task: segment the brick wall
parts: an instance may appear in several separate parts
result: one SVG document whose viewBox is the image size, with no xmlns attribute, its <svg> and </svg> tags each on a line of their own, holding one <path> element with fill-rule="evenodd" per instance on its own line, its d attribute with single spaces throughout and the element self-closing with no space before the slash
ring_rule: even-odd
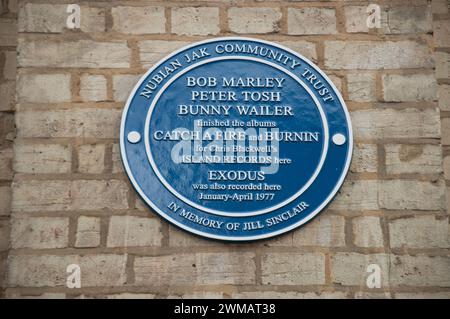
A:
<svg viewBox="0 0 450 319">
<path fill-rule="evenodd" d="M 4 285 L 6 297 L 111 298 L 142 297 L 222 297 L 353 298 L 450 297 L 449 221 L 450 171 L 450 24 L 449 5 L 446 0 L 336 1 L 256 1 L 232 0 L 194 1 L 81 1 L 81 29 L 66 29 L 67 4 L 75 1 L 59 0 L 3 1 L 0 34 L 1 55 L 0 160 L 0 251 L 2 266 L 8 254 Z M 166 54 L 186 44 L 210 37 L 238 35 L 257 37 L 286 45 L 314 61 L 329 75 L 343 95 L 350 111 L 354 127 L 355 149 L 350 173 L 337 198 L 310 224 L 278 238 L 249 244 L 229 244 L 197 238 L 171 226 L 142 204 L 124 174 L 120 160 L 118 144 L 119 121 L 125 100 L 139 76 Z M 382 9 L 381 29 L 367 29 L 366 8 L 369 3 L 378 3 Z M 66 288 L 66 266 L 74 263 L 81 266 L 81 289 Z M 366 285 L 368 264 L 378 264 L 381 269 L 381 288 L 369 289 Z M 17 129 L 12 150 L 13 118 Z M 17 41 L 17 73 L 14 52 Z"/>
</svg>

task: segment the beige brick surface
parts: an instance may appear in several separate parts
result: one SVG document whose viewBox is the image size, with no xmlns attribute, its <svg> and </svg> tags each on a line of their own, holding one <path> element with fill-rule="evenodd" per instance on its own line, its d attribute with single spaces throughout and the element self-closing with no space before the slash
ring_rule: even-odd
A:
<svg viewBox="0 0 450 319">
<path fill-rule="evenodd" d="M 334 9 L 326 8 L 300 8 L 302 9 L 288 8 L 288 34 L 294 35 L 317 34 L 332 34 L 337 33 L 336 28 L 336 14 Z"/>
<path fill-rule="evenodd" d="M 376 172 L 378 164 L 377 162 L 378 154 L 377 146 L 374 144 L 355 144 L 354 147 L 352 161 L 350 170 L 356 172 Z"/>
<path fill-rule="evenodd" d="M 325 64 L 328 68 L 335 69 L 359 69 L 374 70 L 382 68 L 390 69 L 427 68 L 432 68 L 434 64 L 430 49 L 425 44 L 413 41 L 408 40 L 404 41 L 384 41 L 325 41 Z"/>
<path fill-rule="evenodd" d="M 95 255 L 83 255 L 85 256 L 69 255 L 60 256 L 52 255 L 42 255 L 38 256 L 28 255 L 13 255 L 9 257 L 9 274 L 8 278 L 10 287 L 37 287 L 54 286 L 65 287 L 67 275 L 66 271 L 67 265 L 76 264 L 80 266 L 81 274 L 81 286 L 86 287 L 105 286 L 103 287 L 122 286 L 126 280 L 125 272 L 126 262 L 126 255 L 104 254 L 97 254 Z M 22 269 L 27 269 L 27 271 L 22 271 Z"/>
<path fill-rule="evenodd" d="M 28 180 L 15 183 L 13 186 L 13 194 L 12 207 L 13 211 L 49 211 L 72 210 L 82 210 L 103 209 L 107 208 L 112 209 L 123 209 L 128 207 L 127 198 L 128 186 L 124 181 L 116 180 L 103 181 L 89 180 L 62 181 L 36 180 Z"/>
<path fill-rule="evenodd" d="M 356 246 L 363 247 L 383 247 L 383 236 L 380 219 L 379 217 L 371 216 L 365 217 L 357 217 L 352 219 L 352 229 L 354 238 L 354 242 Z"/>
<path fill-rule="evenodd" d="M 184 7 L 180 8 L 172 8 L 172 32 L 181 35 L 214 35 L 219 33 L 219 8 L 201 7 Z"/>
<path fill-rule="evenodd" d="M 160 246 L 162 238 L 160 221 L 158 219 L 154 219 L 130 216 L 114 216 L 110 219 L 107 243 L 107 247 L 117 247 L 140 246 Z"/>
<path fill-rule="evenodd" d="M 229 26 L 231 31 L 236 33 L 245 34 L 268 33 L 277 32 L 279 29 L 279 24 L 282 16 L 279 9 L 269 8 L 231 8 L 228 10 Z"/>
<path fill-rule="evenodd" d="M 97 42 L 90 40 L 68 41 L 60 42 L 44 40 L 34 41 L 28 41 L 20 40 L 18 47 L 18 66 L 25 67 L 49 67 L 62 68 L 66 67 L 81 68 L 126 68 L 130 67 L 130 63 L 131 51 L 125 41 L 105 42 Z"/>
<path fill-rule="evenodd" d="M 11 244 L 12 248 L 33 248 L 37 249 L 50 248 L 63 248 L 68 246 L 69 219 L 65 217 L 27 217 L 15 218 L 11 221 L 12 226 L 11 233 Z"/>
<path fill-rule="evenodd" d="M 136 285 L 180 285 L 229 284 L 242 285 L 255 283 L 255 266 L 253 253 L 197 253 L 195 254 L 183 254 L 149 257 L 139 257 L 135 259 L 134 271 Z"/>
<path fill-rule="evenodd" d="M 70 109 L 72 110 L 39 111 L 27 111 L 16 113 L 16 123 L 18 130 L 18 136 L 23 137 L 42 137 L 44 138 L 75 137 L 113 138 L 118 136 L 118 131 L 121 113 L 121 110 L 109 109 Z"/>
<path fill-rule="evenodd" d="M 163 7 L 137 7 L 117 6 L 112 9 L 113 27 L 111 28 L 115 31 L 128 34 L 156 34 L 165 32 L 165 15 Z"/>
<path fill-rule="evenodd" d="M 388 109 L 381 109 L 360 110 L 352 112 L 351 115 L 355 138 L 375 139 L 394 138 L 435 138 L 440 137 L 440 124 L 439 113 L 437 109 L 428 109 L 424 110 L 416 109 L 406 109 L 402 110 Z"/>
<path fill-rule="evenodd" d="M 367 254 L 367 255 L 356 253 L 337 253 L 331 257 L 331 264 L 332 282 L 346 286 L 361 286 L 365 288 L 367 277 L 371 273 L 367 271 L 369 265 L 375 264 L 379 266 L 381 271 L 381 285 L 384 287 L 389 284 L 389 256 L 385 254 Z"/>
<path fill-rule="evenodd" d="M 448 270 L 450 266 L 450 259 L 446 256 L 441 256 L 431 257 L 420 255 L 415 256 L 396 256 L 390 260 L 390 281 L 392 285 L 413 286 L 425 286 L 450 287 L 450 277 L 448 274 Z"/>
<path fill-rule="evenodd" d="M 81 76 L 80 85 L 80 96 L 83 101 L 102 101 L 106 100 L 107 96 L 107 84 L 105 76 L 101 75 L 91 75 L 85 74 Z"/>
<path fill-rule="evenodd" d="M 90 173 L 94 174 L 103 172 L 105 168 L 105 144 L 91 144 L 89 145 L 81 145 L 79 148 L 78 159 L 78 163 L 79 167 L 78 168 L 79 172 L 84 173 Z"/>
<path fill-rule="evenodd" d="M 410 145 L 389 144 L 385 145 L 386 163 L 386 172 L 390 174 L 413 173 L 430 174 L 434 173 L 439 174 L 442 170 L 442 154 L 440 145 Z"/>
<path fill-rule="evenodd" d="M 416 217 L 412 217 L 393 220 L 389 224 L 389 231 L 391 247 L 398 248 L 402 247 L 417 248 L 446 248 L 450 246 L 449 227 L 448 218 L 438 218 L 434 216 L 418 216 Z"/>
<path fill-rule="evenodd" d="M 262 280 L 263 284 L 272 285 L 319 285 L 325 283 L 325 259 L 324 255 L 317 253 L 307 253 L 303 254 L 295 253 L 270 253 L 262 256 Z"/>
<path fill-rule="evenodd" d="M 78 218 L 77 225 L 76 240 L 75 247 L 95 247 L 99 246 L 101 238 L 100 230 L 101 224 L 100 226 L 101 220 L 97 217 L 81 216 Z"/>
<path fill-rule="evenodd" d="M 24 74 L 19 76 L 18 80 L 17 91 L 18 103 L 49 103 L 66 102 L 71 100 L 70 81 L 70 74 Z"/>
<path fill-rule="evenodd" d="M 437 210 L 444 209 L 445 205 L 445 201 L 444 186 L 442 182 L 429 182 L 414 180 L 387 180 L 380 182 L 379 193 L 379 202 L 381 208 L 390 209 L 402 209 L 425 210 Z"/>
<path fill-rule="evenodd" d="M 386 75 L 382 77 L 383 85 L 384 100 L 391 102 L 414 101 L 431 101 L 436 100 L 437 94 L 437 85 L 433 74 L 423 74 L 401 75 L 394 75 Z"/>
<path fill-rule="evenodd" d="M 34 173 L 32 174 L 41 173 L 71 173 L 72 157 L 72 149 L 69 145 L 57 144 L 22 144 L 16 143 L 14 150 L 14 171 L 21 173 Z"/>
</svg>

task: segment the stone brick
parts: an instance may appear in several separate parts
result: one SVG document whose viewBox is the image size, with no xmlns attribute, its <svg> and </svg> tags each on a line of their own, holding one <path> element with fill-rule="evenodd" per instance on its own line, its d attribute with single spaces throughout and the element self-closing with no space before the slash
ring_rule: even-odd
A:
<svg viewBox="0 0 450 319">
<path fill-rule="evenodd" d="M 442 118 L 441 120 L 442 134 L 441 141 L 442 145 L 450 145 L 450 118 Z"/>
<path fill-rule="evenodd" d="M 71 264 L 76 264 L 80 266 L 81 274 L 81 287 L 89 287 L 102 286 L 106 287 L 117 286 L 122 286 L 126 281 L 126 255 L 102 254 L 84 255 L 83 256 L 71 255 L 56 256 L 52 255 L 10 255 L 8 266 L 8 278 L 10 287 L 65 287 L 68 274 L 66 271 L 67 266 Z"/>
<path fill-rule="evenodd" d="M 441 84 L 443 85 L 439 85 L 438 90 L 439 104 L 439 108 L 443 111 L 450 111 L 450 85 L 445 85 Z"/>
<path fill-rule="evenodd" d="M 0 186 L 0 216 L 7 216 L 10 214 L 11 204 L 11 188 L 8 186 Z"/>
<path fill-rule="evenodd" d="M 127 100 L 129 95 L 130 95 L 132 90 L 137 83 L 139 79 L 142 76 L 138 75 L 114 75 L 113 78 L 113 97 L 116 102 L 122 102 Z"/>
<path fill-rule="evenodd" d="M 48 40 L 20 40 L 18 46 L 18 66 L 25 67 L 46 67 L 65 68 L 69 67 L 78 68 L 130 68 L 131 51 L 128 47 L 126 41 L 106 42 L 98 42 L 90 40 L 66 41 L 61 41 L 57 42 Z"/>
<path fill-rule="evenodd" d="M 412 41 L 407 40 L 403 41 L 330 41 L 325 41 L 325 67 L 332 69 L 360 69 L 375 70 L 383 68 L 387 69 L 414 68 L 432 68 L 434 64 L 433 58 L 430 49 L 427 45 Z"/>
<path fill-rule="evenodd" d="M 235 253 L 224 252 L 220 253 L 208 253 L 182 254 L 147 257 L 136 257 L 134 263 L 135 285 L 153 285 L 157 286 L 166 285 L 202 285 L 207 284 L 211 285 L 228 284 L 238 285 L 255 284 L 255 276 L 256 268 L 254 260 L 254 254 L 245 252 Z"/>
<path fill-rule="evenodd" d="M 7 4 L 8 10 L 11 13 L 17 13 L 18 11 L 18 1 L 20 0 L 9 0 Z"/>
<path fill-rule="evenodd" d="M 356 246 L 363 247 L 383 247 L 383 236 L 381 227 L 380 218 L 373 216 L 363 216 L 361 217 L 356 217 L 352 219 L 352 229 L 354 238 L 354 242 Z"/>
<path fill-rule="evenodd" d="M 288 8 L 288 34 L 294 35 L 317 34 L 333 34 L 337 33 L 336 26 L 336 15 L 334 9 L 324 8 L 303 8 L 299 9 L 293 8 Z"/>
<path fill-rule="evenodd" d="M 178 228 L 169 225 L 169 246 L 174 247 L 185 247 L 214 246 L 218 245 L 223 246 L 217 242 L 211 242 L 213 241 L 198 236 L 194 236 L 187 232 Z"/>
<path fill-rule="evenodd" d="M 408 7 L 402 6 L 396 6 L 394 7 L 386 7 L 381 9 L 380 23 L 381 27 L 379 32 L 386 34 L 398 34 L 421 33 L 432 33 L 432 18 L 431 11 L 429 6 L 412 6 Z M 370 30 L 367 25 L 368 14 L 367 11 L 367 6 L 345 6 L 346 31 L 350 33 L 366 33 Z"/>
<path fill-rule="evenodd" d="M 415 292 L 413 293 L 395 293 L 395 298 L 398 299 L 450 299 L 450 292 L 438 292 L 434 293 L 420 292 Z"/>
<path fill-rule="evenodd" d="M 102 32 L 106 31 L 106 21 L 105 8 L 99 8 L 87 6 L 81 6 L 81 16 L 80 27 L 81 31 L 86 32 Z"/>
<path fill-rule="evenodd" d="M 120 148 L 118 144 L 113 144 L 112 149 L 112 173 L 119 173 L 124 171 L 123 164 L 122 164 Z"/>
<path fill-rule="evenodd" d="M 387 109 L 372 109 L 368 110 L 360 110 L 351 112 L 352 121 L 355 138 L 372 139 L 399 138 L 438 138 L 441 136 L 440 129 L 440 115 L 437 109 L 428 109 L 424 110 L 414 109 L 405 109 L 401 110 Z"/>
<path fill-rule="evenodd" d="M 438 257 L 431 257 L 419 255 L 415 256 L 399 256 L 391 257 L 390 264 L 390 281 L 391 285 L 413 286 L 425 286 L 450 287 L 450 277 L 448 269 L 450 269 L 450 259 L 448 256 Z"/>
<path fill-rule="evenodd" d="M 448 218 L 440 218 L 430 215 L 428 216 L 420 216 L 398 219 L 389 222 L 389 227 L 390 243 L 391 247 L 396 248 L 406 247 L 409 248 L 446 248 L 450 247 L 449 228 Z"/>
<path fill-rule="evenodd" d="M 285 292 L 271 291 L 244 291 L 246 292 L 233 293 L 231 297 L 234 299 L 341 299 L 348 298 L 346 293 L 337 291 L 333 292 L 303 292 L 289 291 Z"/>
<path fill-rule="evenodd" d="M 384 10 L 382 28 L 383 32 L 387 34 L 397 34 L 420 33 L 429 33 L 433 32 L 431 8 L 428 4 L 428 6 L 391 7 Z"/>
<path fill-rule="evenodd" d="M 433 14 L 445 14 L 449 12 L 449 8 L 448 1 L 446 0 L 433 0 L 431 4 L 431 9 Z"/>
<path fill-rule="evenodd" d="M 100 244 L 100 218 L 97 217 L 81 216 L 78 219 L 75 246 L 80 248 L 93 247 L 98 247 Z"/>
<path fill-rule="evenodd" d="M 262 283 L 266 285 L 318 285 L 325 284 L 325 258 L 323 254 L 317 253 L 268 253 L 262 256 L 261 269 Z"/>
<path fill-rule="evenodd" d="M 386 172 L 389 174 L 413 173 L 430 174 L 439 174 L 442 170 L 442 154 L 440 145 L 410 145 L 388 144 L 385 145 L 386 163 Z"/>
<path fill-rule="evenodd" d="M 16 86 L 16 82 L 14 81 L 6 81 L 0 84 L 0 95 L 3 99 L 0 99 L 0 111 L 9 111 L 14 109 L 15 104 Z"/>
<path fill-rule="evenodd" d="M 349 33 L 366 33 L 370 30 L 367 25 L 368 14 L 366 10 L 367 10 L 367 6 L 344 6 L 345 23 L 346 31 Z"/>
<path fill-rule="evenodd" d="M 306 225 L 303 226 L 301 230 L 293 233 L 293 245 L 297 247 L 300 246 L 312 246 L 335 247 L 340 247 L 345 246 L 345 221 L 342 216 L 324 215 L 315 219 Z"/>
<path fill-rule="evenodd" d="M 14 140 L 15 134 L 14 136 L 15 127 L 14 114 L 11 112 L 0 112 L 0 159 L 4 157 L 4 152 L 12 152 L 12 147 L 9 147 L 11 142 Z"/>
<path fill-rule="evenodd" d="M 5 219 L 0 219 L 0 252 L 4 252 L 8 250 L 10 248 L 9 245 L 10 229 L 9 220 Z M 3 263 L 3 260 L 0 260 L 1 263 Z"/>
<path fill-rule="evenodd" d="M 146 40 L 138 42 L 139 51 L 139 55 L 140 61 L 143 67 L 148 68 L 153 66 L 161 59 L 168 54 L 176 50 L 189 44 L 189 42 L 179 41 L 174 41 L 152 40 Z"/>
<path fill-rule="evenodd" d="M 71 76 L 68 74 L 22 74 L 18 76 L 17 90 L 18 102 L 21 103 L 51 103 L 66 102 L 71 100 L 70 83 Z"/>
<path fill-rule="evenodd" d="M 13 194 L 12 207 L 13 211 L 49 211 L 72 210 L 114 209 L 123 209 L 128 208 L 127 198 L 128 188 L 128 183 L 118 180 L 101 181 L 93 180 L 80 180 L 68 181 L 58 180 L 54 181 L 42 180 L 28 180 L 13 183 Z"/>
<path fill-rule="evenodd" d="M 3 72 L 3 77 L 8 80 L 15 80 L 16 78 L 17 67 L 16 63 L 16 59 L 17 53 L 14 51 L 4 51 L 3 53 L 5 60 L 4 59 Z"/>
<path fill-rule="evenodd" d="M 12 47 L 17 45 L 17 39 L 18 35 L 17 30 L 17 21 L 14 19 L 1 18 L 3 19 L 0 19 L 0 46 L 7 46 Z"/>
<path fill-rule="evenodd" d="M 445 208 L 445 199 L 444 186 L 442 182 L 436 182 L 436 183 L 414 180 L 387 180 L 383 181 L 380 181 L 379 192 L 379 200 L 380 208 L 399 210 L 403 209 L 426 210 L 440 210 Z"/>
<path fill-rule="evenodd" d="M 37 249 L 52 248 L 65 248 L 68 244 L 69 222 L 68 218 L 64 217 L 33 217 L 25 216 L 27 217 L 13 218 L 11 221 L 12 228 L 11 233 L 11 244 L 12 248 L 33 248 Z"/>
<path fill-rule="evenodd" d="M 353 155 L 350 170 L 353 172 L 377 172 L 377 165 L 378 167 L 377 160 L 378 156 L 377 147 L 375 144 L 361 144 L 359 143 L 354 145 Z"/>
<path fill-rule="evenodd" d="M 450 37 L 448 36 L 450 33 L 450 22 L 449 18 L 444 20 L 434 20 L 433 22 L 434 26 L 433 35 L 435 47 L 450 47 Z"/>
<path fill-rule="evenodd" d="M 21 173 L 44 173 L 42 174 L 51 173 L 70 173 L 72 164 L 71 153 L 72 151 L 70 146 L 59 144 L 30 144 L 16 143 L 14 149 L 14 171 Z"/>
<path fill-rule="evenodd" d="M 19 13 L 18 26 L 20 32 L 58 33 L 62 32 L 67 28 L 66 24 L 69 14 L 67 11 L 67 5 L 61 4 L 38 4 L 28 3 L 20 9 Z M 84 32 L 101 32 L 105 30 L 105 9 L 100 8 L 81 6 L 80 17 L 80 29 Z"/>
<path fill-rule="evenodd" d="M 12 180 L 13 176 L 12 163 L 13 153 L 11 148 L 7 148 L 7 149 L 0 150 L 0 180 Z"/>
<path fill-rule="evenodd" d="M 330 205 L 330 209 L 345 210 L 359 210 L 363 209 L 368 210 L 374 210 L 378 209 L 378 185 L 377 181 L 370 180 L 362 181 L 353 181 L 347 180 L 344 184 Z"/>
<path fill-rule="evenodd" d="M 166 23 L 164 8 L 162 7 L 138 7 L 119 6 L 111 8 L 112 12 L 113 23 L 112 30 L 123 33 L 130 34 L 150 34 L 165 33 L 165 21 Z"/>
<path fill-rule="evenodd" d="M 105 144 L 92 144 L 90 145 L 80 145 L 78 153 L 78 171 L 82 173 L 98 174 L 103 172 L 105 168 Z"/>
<path fill-rule="evenodd" d="M 372 101 L 376 100 L 375 93 L 375 74 L 359 73 L 354 74 L 350 74 L 347 76 L 348 94 L 349 99 L 353 101 L 361 102 L 365 102 Z"/>
<path fill-rule="evenodd" d="M 392 293 L 388 292 L 372 292 L 362 291 L 358 291 L 357 293 L 356 291 L 354 298 L 357 299 L 391 299 L 392 297 Z"/>
<path fill-rule="evenodd" d="M 159 219 L 145 217 L 125 216 L 111 216 L 107 241 L 107 247 L 119 247 L 142 246 L 160 246 L 162 238 L 161 225 Z"/>
<path fill-rule="evenodd" d="M 122 110 L 114 109 L 84 109 L 57 110 L 53 111 L 31 111 L 17 112 L 15 117 L 19 137 L 41 137 L 46 138 L 51 137 L 55 138 L 62 137 L 77 137 L 114 138 L 118 137 Z"/>
<path fill-rule="evenodd" d="M 434 53 L 435 63 L 436 64 L 435 75 L 437 79 L 448 79 L 450 76 L 450 53 L 438 51 Z"/>
<path fill-rule="evenodd" d="M 306 41 L 301 40 L 298 40 L 294 41 L 282 41 L 279 43 L 293 50 L 316 63 L 317 63 L 317 56 L 316 47 L 314 43 Z"/>
<path fill-rule="evenodd" d="M 383 85 L 383 92 L 384 100 L 391 102 L 414 101 L 432 101 L 437 99 L 437 84 L 434 75 L 430 74 L 415 74 L 403 75 L 391 74 L 389 75 L 383 75 L 382 79 Z"/>
<path fill-rule="evenodd" d="M 220 30 L 219 25 L 219 8 L 201 7 L 184 7 L 182 8 L 172 8 L 172 32 L 181 35 L 213 35 L 218 34 Z"/>
<path fill-rule="evenodd" d="M 450 156 L 446 156 L 444 159 L 444 164 L 443 166 L 445 179 L 450 180 Z"/>
<path fill-rule="evenodd" d="M 271 8 L 243 8 L 233 7 L 228 9 L 229 27 L 232 32 L 247 34 L 270 33 L 279 31 L 279 25 L 282 15 L 279 9 Z"/>
<path fill-rule="evenodd" d="M 107 90 L 107 84 L 105 76 L 101 75 L 96 75 L 82 74 L 80 81 L 80 96 L 83 101 L 105 101 L 107 98 L 106 88 Z"/>
<path fill-rule="evenodd" d="M 331 256 L 331 265 L 332 279 L 333 283 L 349 286 L 361 286 L 366 287 L 367 276 L 371 274 L 367 271 L 367 267 L 372 264 L 378 265 L 381 269 L 381 283 L 382 287 L 386 287 L 389 283 L 389 256 L 385 254 L 369 254 L 367 255 L 355 253 L 337 253 Z"/>
</svg>

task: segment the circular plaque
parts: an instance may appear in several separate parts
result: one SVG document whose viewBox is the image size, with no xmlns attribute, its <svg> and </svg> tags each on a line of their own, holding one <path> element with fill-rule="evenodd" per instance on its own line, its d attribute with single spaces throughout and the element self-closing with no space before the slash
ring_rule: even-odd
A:
<svg viewBox="0 0 450 319">
<path fill-rule="evenodd" d="M 349 115 L 341 95 L 326 75 L 310 61 L 297 53 L 280 45 L 258 39 L 240 38 L 217 38 L 196 43 L 172 53 L 159 62 L 142 77 L 130 95 L 123 113 L 120 136 L 121 155 L 129 179 L 144 201 L 162 217 L 185 230 L 205 237 L 234 241 L 245 241 L 271 237 L 293 229 L 305 223 L 319 213 L 332 199 L 342 184 L 350 164 L 353 140 Z"/>
</svg>

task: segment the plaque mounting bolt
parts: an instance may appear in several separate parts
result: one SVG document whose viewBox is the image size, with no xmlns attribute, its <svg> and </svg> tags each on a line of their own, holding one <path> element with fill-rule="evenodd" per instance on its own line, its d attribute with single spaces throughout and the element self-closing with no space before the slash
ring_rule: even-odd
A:
<svg viewBox="0 0 450 319">
<path fill-rule="evenodd" d="M 141 140 L 141 136 L 139 132 L 135 131 L 132 131 L 128 133 L 127 138 L 129 142 L 134 144 L 139 142 Z"/>
<path fill-rule="evenodd" d="M 343 134 L 339 133 L 332 135 L 332 139 L 333 143 L 339 146 L 344 144 L 346 142 L 346 138 Z"/>
</svg>

